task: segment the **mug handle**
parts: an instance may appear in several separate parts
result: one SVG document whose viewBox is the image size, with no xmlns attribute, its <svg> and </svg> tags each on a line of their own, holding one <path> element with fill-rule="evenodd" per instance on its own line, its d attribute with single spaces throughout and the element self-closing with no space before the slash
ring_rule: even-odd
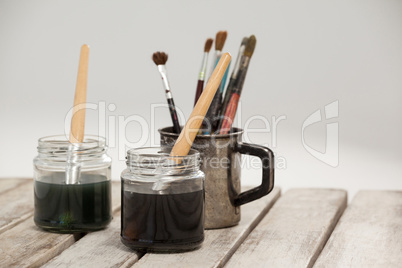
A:
<svg viewBox="0 0 402 268">
<path fill-rule="evenodd" d="M 243 154 L 251 155 L 256 156 L 260 158 L 262 162 L 262 181 L 261 185 L 251 189 L 239 194 L 234 200 L 234 205 L 239 206 L 250 202 L 260 198 L 266 195 L 271 192 L 274 186 L 274 154 L 269 148 L 262 146 L 254 144 L 243 143 L 239 143 L 235 146 L 234 151 Z"/>
</svg>

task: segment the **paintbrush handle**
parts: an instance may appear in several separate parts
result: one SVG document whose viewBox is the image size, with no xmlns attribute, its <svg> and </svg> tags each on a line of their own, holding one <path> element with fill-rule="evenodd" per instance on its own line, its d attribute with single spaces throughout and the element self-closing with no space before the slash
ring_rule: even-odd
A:
<svg viewBox="0 0 402 268">
<path fill-rule="evenodd" d="M 217 126 L 219 113 L 221 105 L 222 97 L 222 92 L 218 89 L 213 99 L 206 115 L 203 121 L 202 128 L 203 126 L 203 133 L 201 134 L 208 134 L 213 133 Z"/>
<path fill-rule="evenodd" d="M 158 70 L 160 73 L 162 80 L 163 85 L 165 89 L 165 96 L 167 100 L 172 121 L 175 133 L 179 134 L 181 130 L 176 111 L 175 106 L 173 99 L 172 93 L 170 89 L 170 87 L 167 76 L 167 71 L 165 65 L 166 64 L 160 64 L 158 65 L 157 66 Z"/>
<path fill-rule="evenodd" d="M 249 65 L 250 61 L 250 58 L 246 56 L 243 59 L 241 66 L 239 70 L 237 78 L 234 85 L 234 92 L 238 93 L 240 95 L 244 85 L 245 80 Z"/>
<path fill-rule="evenodd" d="M 226 71 L 222 80 L 219 89 L 220 87 L 220 91 L 223 96 L 224 89 L 226 84 L 227 79 L 230 66 L 230 62 L 229 65 Z"/>
<path fill-rule="evenodd" d="M 203 130 L 202 134 L 210 134 L 214 132 L 219 123 L 219 114 L 221 110 L 223 92 L 227 78 L 228 73 L 230 66 L 230 62 L 227 68 L 223 77 L 216 93 L 205 117 L 202 126 Z M 220 57 L 220 55 L 215 63 L 218 64 Z"/>
<path fill-rule="evenodd" d="M 230 132 L 231 126 L 235 117 L 240 96 L 238 93 L 237 93 L 232 94 L 232 95 L 224 115 L 221 126 L 220 127 L 219 134 L 227 134 Z"/>
<path fill-rule="evenodd" d="M 219 116 L 219 121 L 220 119 L 218 130 L 219 130 L 222 121 L 222 117 L 224 114 L 228 105 L 233 92 L 235 80 L 233 77 L 231 77 L 222 102 L 220 111 Z"/>
<path fill-rule="evenodd" d="M 244 84 L 249 64 L 251 58 L 247 57 L 243 57 L 241 65 L 236 80 L 233 81 L 233 87 L 229 88 L 230 84 L 229 85 L 227 94 L 231 94 L 224 97 L 230 99 L 226 107 L 222 110 L 223 118 L 222 118 L 217 132 L 220 134 L 225 134 L 229 133 L 230 129 L 235 117 L 239 100 Z M 230 93 L 229 91 L 230 88 Z"/>
<path fill-rule="evenodd" d="M 230 53 L 225 53 L 221 58 L 213 73 L 193 110 L 189 118 L 179 136 L 170 154 L 172 156 L 185 156 L 187 155 L 198 132 L 209 107 L 222 79 L 225 72 L 231 59 Z"/>
<path fill-rule="evenodd" d="M 199 98 L 200 97 L 203 90 L 204 85 L 204 81 L 202 80 L 198 80 L 196 92 L 194 106 L 195 106 Z"/>
<path fill-rule="evenodd" d="M 178 119 L 177 114 L 174 103 L 173 98 L 168 98 L 167 100 L 169 107 L 169 109 L 171 117 L 172 120 L 175 133 L 180 133 L 181 129 Z"/>
<path fill-rule="evenodd" d="M 82 143 L 84 138 L 85 120 L 85 109 L 87 90 L 88 63 L 89 61 L 89 46 L 84 44 L 81 48 L 78 72 L 76 86 L 72 119 L 71 124 L 71 128 L 69 138 L 70 143 Z"/>
</svg>

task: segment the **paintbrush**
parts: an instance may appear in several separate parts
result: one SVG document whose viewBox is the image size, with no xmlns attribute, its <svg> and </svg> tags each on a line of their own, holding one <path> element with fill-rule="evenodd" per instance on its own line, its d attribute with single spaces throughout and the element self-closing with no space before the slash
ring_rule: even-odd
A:
<svg viewBox="0 0 402 268">
<path fill-rule="evenodd" d="M 220 55 L 221 57 L 223 47 L 225 43 L 227 36 L 227 32 L 225 31 L 220 31 L 216 33 L 214 50 L 212 62 L 212 66 L 210 67 L 209 76 L 210 77 L 216 66 L 219 61 Z"/>
<path fill-rule="evenodd" d="M 206 75 L 206 71 L 208 62 L 208 58 L 209 52 L 212 46 L 213 40 L 212 38 L 208 38 L 205 43 L 204 48 L 204 54 L 202 62 L 201 69 L 199 73 L 199 78 L 198 80 L 196 92 L 194 105 L 194 107 L 197 102 L 203 90 L 205 77 Z"/>
<path fill-rule="evenodd" d="M 72 152 L 79 147 L 79 144 L 83 142 L 84 138 L 85 120 L 85 113 L 87 89 L 88 64 L 89 60 L 89 45 L 84 44 L 81 48 L 78 72 L 75 93 L 73 111 L 70 131 L 69 138 L 70 144 L 68 152 L 68 156 L 66 170 L 66 184 L 75 184 L 78 182 L 80 174 L 80 165 L 77 164 L 78 155 Z"/>
<path fill-rule="evenodd" d="M 230 98 L 233 92 L 235 82 L 239 71 L 241 58 L 243 55 L 248 41 L 248 37 L 244 37 L 242 40 L 237 57 L 235 63 L 234 68 L 231 75 L 228 86 L 227 87 L 224 98 L 222 102 L 220 111 L 219 116 L 219 126 L 221 123 L 222 117 L 230 100 Z"/>
<path fill-rule="evenodd" d="M 152 57 L 152 58 L 154 62 L 157 66 L 159 71 L 162 78 L 163 85 L 165 89 L 166 98 L 168 103 L 171 117 L 173 124 L 173 129 L 175 133 L 180 133 L 181 129 L 178 119 L 170 87 L 167 76 L 167 71 L 165 65 L 168 59 L 168 55 L 166 53 L 162 52 L 155 52 Z"/>
<path fill-rule="evenodd" d="M 222 87 L 223 80 L 226 76 L 224 75 L 219 86 L 220 89 L 216 92 L 209 109 L 205 117 L 203 124 L 203 134 L 209 134 L 214 131 L 218 123 L 218 119 L 219 112 L 221 105 L 223 92 Z M 220 59 L 222 50 L 226 40 L 227 36 L 227 31 L 221 31 L 217 33 L 215 43 L 215 47 L 216 65 Z M 228 67 L 225 73 L 227 76 Z"/>
<path fill-rule="evenodd" d="M 206 86 L 193 110 L 190 116 L 171 151 L 170 156 L 185 156 L 187 155 L 198 132 L 209 107 L 222 79 L 231 59 L 230 53 L 226 53 L 222 55 L 220 60 L 212 74 Z"/>
<path fill-rule="evenodd" d="M 219 87 L 221 95 L 223 96 L 223 92 L 225 87 L 228 75 L 230 67 L 230 62 L 229 65 L 226 71 Z M 222 49 L 223 47 L 223 46 L 227 37 L 227 33 L 225 30 L 224 35 L 222 38 L 223 40 Z"/>
<path fill-rule="evenodd" d="M 245 49 L 244 54 L 241 58 L 240 66 L 239 67 L 238 76 L 234 84 L 233 91 L 230 97 L 230 100 L 225 110 L 221 123 L 218 130 L 219 134 L 226 134 L 230 132 L 231 126 L 235 117 L 237 109 L 238 104 L 244 83 L 250 61 L 254 51 L 256 44 L 256 39 L 253 34 L 248 40 Z"/>
</svg>

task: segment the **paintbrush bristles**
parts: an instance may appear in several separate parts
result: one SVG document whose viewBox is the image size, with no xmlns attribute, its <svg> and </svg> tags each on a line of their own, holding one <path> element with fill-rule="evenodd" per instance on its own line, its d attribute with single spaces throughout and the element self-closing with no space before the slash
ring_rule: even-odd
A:
<svg viewBox="0 0 402 268">
<path fill-rule="evenodd" d="M 152 59 L 156 65 L 165 65 L 165 63 L 166 63 L 168 59 L 168 55 L 166 53 L 162 52 L 156 52 L 152 55 Z"/>
<path fill-rule="evenodd" d="M 219 31 L 216 35 L 215 46 L 215 50 L 218 51 L 222 51 L 224 45 L 227 37 L 227 31 Z"/>
<path fill-rule="evenodd" d="M 251 58 L 255 48 L 256 44 L 256 37 L 253 35 L 249 37 L 245 50 L 244 55 Z"/>
<path fill-rule="evenodd" d="M 211 48 L 213 43 L 213 39 L 212 38 L 208 38 L 205 43 L 204 50 L 204 52 L 208 53 L 209 52 Z"/>
</svg>

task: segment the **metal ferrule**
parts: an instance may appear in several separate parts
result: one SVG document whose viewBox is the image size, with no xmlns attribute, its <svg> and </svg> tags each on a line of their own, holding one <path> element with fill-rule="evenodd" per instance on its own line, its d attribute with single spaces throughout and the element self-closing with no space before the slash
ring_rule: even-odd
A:
<svg viewBox="0 0 402 268">
<path fill-rule="evenodd" d="M 172 98 L 171 91 L 170 92 L 170 87 L 167 76 L 167 71 L 165 65 L 159 65 L 157 66 L 162 78 L 162 82 L 165 89 L 166 96 L 168 99 Z"/>
<path fill-rule="evenodd" d="M 221 51 L 215 50 L 211 68 L 209 75 L 209 77 L 211 77 L 214 70 L 217 64 L 218 63 L 222 53 Z"/>
<path fill-rule="evenodd" d="M 237 81 L 236 83 L 234 92 L 238 92 L 237 93 L 241 92 L 244 84 L 245 79 L 249 64 L 250 60 L 250 57 L 246 56 L 243 56 L 241 60 L 240 66 L 239 69 L 238 76 L 236 80 Z"/>
<path fill-rule="evenodd" d="M 170 87 L 167 76 L 167 71 L 165 65 L 158 65 L 158 69 L 161 75 L 162 79 L 163 85 L 166 91 L 170 91 Z"/>
<path fill-rule="evenodd" d="M 77 184 L 80 177 L 81 169 L 81 163 L 79 163 L 79 155 L 73 152 L 79 150 L 79 145 L 77 144 L 70 144 L 69 147 L 67 154 L 67 158 L 66 175 L 66 184 Z"/>
<path fill-rule="evenodd" d="M 236 60 L 232 74 L 231 78 L 236 79 L 240 68 L 240 62 L 245 50 L 245 45 L 242 45 L 239 50 L 239 52 L 237 56 Z"/>
<path fill-rule="evenodd" d="M 208 60 L 208 52 L 204 52 L 204 53 L 201 69 L 199 75 L 199 80 L 200 80 L 204 81 L 205 79 L 207 66 Z"/>
<path fill-rule="evenodd" d="M 222 55 L 223 54 L 222 51 L 218 50 L 216 52 L 216 59 L 220 59 L 220 58 Z"/>
<path fill-rule="evenodd" d="M 250 61 L 250 57 L 246 56 L 244 56 L 241 58 L 241 62 L 239 66 L 239 70 L 241 67 L 241 69 L 249 67 L 248 66 Z"/>
</svg>

